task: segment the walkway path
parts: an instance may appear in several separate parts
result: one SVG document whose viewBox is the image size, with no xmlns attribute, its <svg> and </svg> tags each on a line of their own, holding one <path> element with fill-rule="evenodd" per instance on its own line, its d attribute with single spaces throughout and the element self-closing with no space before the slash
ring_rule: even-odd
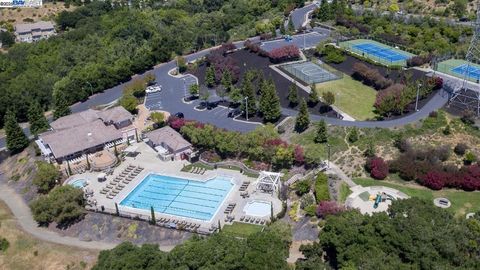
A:
<svg viewBox="0 0 480 270">
<path fill-rule="evenodd" d="M 13 214 L 16 218 L 24 231 L 32 235 L 40 240 L 54 243 L 64 245 L 72 246 L 85 249 L 102 250 L 114 248 L 117 244 L 100 241 L 82 241 L 75 237 L 63 236 L 46 228 L 38 227 L 32 216 L 30 209 L 18 193 L 17 193 L 7 185 L 1 182 L 0 187 L 0 200 L 4 201 L 8 206 Z M 161 251 L 169 251 L 175 247 L 172 246 L 160 246 Z M 0 175 L 0 181 L 2 181 L 2 175 Z"/>
<path fill-rule="evenodd" d="M 349 177 L 335 164 L 331 162 L 330 161 L 329 166 L 331 168 L 327 169 L 327 173 L 331 173 L 335 174 L 342 180 L 349 185 L 350 188 L 357 186 L 357 184 Z"/>
</svg>

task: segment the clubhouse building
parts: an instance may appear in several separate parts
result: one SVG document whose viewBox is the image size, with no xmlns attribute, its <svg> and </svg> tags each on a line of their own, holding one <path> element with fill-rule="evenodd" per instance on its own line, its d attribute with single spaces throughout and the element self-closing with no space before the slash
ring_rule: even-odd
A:
<svg viewBox="0 0 480 270">
<path fill-rule="evenodd" d="M 115 145 L 119 145 L 128 141 L 136 141 L 137 129 L 133 123 L 133 115 L 120 106 L 119 106 L 102 111 L 89 109 L 85 111 L 62 117 L 50 123 L 51 130 L 41 134 L 36 142 L 44 157 L 51 162 L 63 163 L 62 162 L 84 157 L 85 155 L 98 152 Z"/>
</svg>

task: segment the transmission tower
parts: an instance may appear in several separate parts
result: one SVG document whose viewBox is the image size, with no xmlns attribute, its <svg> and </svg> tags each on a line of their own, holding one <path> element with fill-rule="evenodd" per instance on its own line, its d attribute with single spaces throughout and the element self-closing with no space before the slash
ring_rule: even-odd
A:
<svg viewBox="0 0 480 270">
<path fill-rule="evenodd" d="M 471 64 L 480 64 L 480 0 L 477 3 L 477 18 L 473 24 L 474 32 L 465 60 L 467 61 L 466 67 L 463 71 L 463 80 L 461 86 L 454 89 L 452 96 L 450 99 L 450 104 L 457 106 L 463 109 L 474 111 L 480 117 L 480 85 L 479 87 L 480 80 L 478 72 L 480 72 L 479 68 Z M 476 80 L 476 83 L 472 82 L 471 79 Z"/>
</svg>

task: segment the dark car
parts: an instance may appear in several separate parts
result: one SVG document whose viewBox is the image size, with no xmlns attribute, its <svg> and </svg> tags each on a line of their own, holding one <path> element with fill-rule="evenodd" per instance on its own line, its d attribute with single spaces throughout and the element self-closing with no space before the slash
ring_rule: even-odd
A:
<svg viewBox="0 0 480 270">
<path fill-rule="evenodd" d="M 184 118 L 184 114 L 181 112 L 177 112 L 174 116 L 178 118 Z"/>
<path fill-rule="evenodd" d="M 469 18 L 465 17 L 463 17 L 458 20 L 461 22 L 468 22 L 469 20 Z"/>
<path fill-rule="evenodd" d="M 239 109 L 233 109 L 235 110 L 231 110 L 228 114 L 227 116 L 230 118 L 233 118 L 241 114 L 243 112 Z"/>
</svg>

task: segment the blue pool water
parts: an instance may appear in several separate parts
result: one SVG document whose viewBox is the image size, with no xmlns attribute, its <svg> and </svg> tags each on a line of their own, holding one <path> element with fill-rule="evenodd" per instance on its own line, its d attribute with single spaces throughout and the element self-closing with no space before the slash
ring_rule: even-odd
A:
<svg viewBox="0 0 480 270">
<path fill-rule="evenodd" d="M 142 181 L 130 194 L 120 202 L 120 206 L 125 206 L 147 210 L 153 206 L 155 212 L 203 220 L 210 220 L 214 215 L 232 188 L 231 178 L 224 177 L 220 177 L 204 182 L 195 181 L 179 178 L 155 174 L 148 174 Z"/>
<path fill-rule="evenodd" d="M 384 47 L 382 47 L 372 43 L 362 43 L 360 44 L 354 45 L 353 47 L 365 53 L 376 56 L 385 60 L 395 62 L 393 61 L 405 60 L 411 57 L 391 49 Z"/>
<path fill-rule="evenodd" d="M 477 67 L 472 65 L 464 64 L 463 64 L 452 69 L 453 72 L 461 76 L 462 77 L 466 76 L 472 79 L 476 80 L 480 80 L 480 68 Z"/>
<path fill-rule="evenodd" d="M 86 180 L 84 179 L 78 179 L 74 181 L 68 184 L 70 184 L 70 185 L 77 188 L 81 188 L 85 186 Z"/>
</svg>

